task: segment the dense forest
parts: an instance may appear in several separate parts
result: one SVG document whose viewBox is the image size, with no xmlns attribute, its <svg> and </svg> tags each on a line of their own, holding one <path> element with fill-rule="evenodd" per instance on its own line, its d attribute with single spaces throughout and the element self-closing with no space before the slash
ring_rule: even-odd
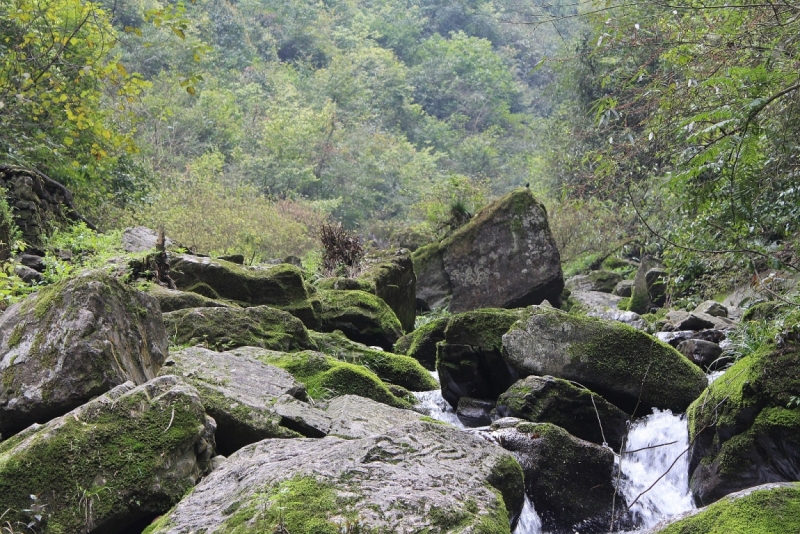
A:
<svg viewBox="0 0 800 534">
<path fill-rule="evenodd" d="M 441 236 L 492 198 L 526 184 L 546 203 L 568 275 L 599 264 L 611 253 L 659 255 L 672 268 L 674 296 L 705 293 L 765 270 L 797 271 L 799 82 L 798 33 L 800 9 L 789 2 L 733 5 L 722 3 L 511 2 L 507 0 L 274 2 L 270 0 L 159 2 L 152 0 L 2 0 L 0 15 L 0 157 L 7 163 L 36 168 L 73 189 L 80 209 L 104 231 L 139 223 L 166 228 L 167 233 L 198 252 L 241 252 L 253 262 L 293 254 L 303 257 L 318 247 L 314 231 L 323 221 L 336 220 L 378 244 L 415 247 Z"/>
</svg>

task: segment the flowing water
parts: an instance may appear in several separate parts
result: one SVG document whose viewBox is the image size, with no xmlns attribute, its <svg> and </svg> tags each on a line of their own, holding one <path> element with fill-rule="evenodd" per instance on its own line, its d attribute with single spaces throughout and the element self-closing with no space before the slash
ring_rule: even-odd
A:
<svg viewBox="0 0 800 534">
<path fill-rule="evenodd" d="M 641 529 L 646 529 L 671 516 L 693 509 L 694 505 L 689 488 L 688 463 L 688 427 L 685 415 L 675 415 L 670 411 L 653 409 L 654 413 L 635 421 L 630 428 L 626 444 L 627 453 L 616 459 L 621 470 L 620 483 L 620 492 L 630 506 L 631 520 Z M 418 409 L 431 417 L 465 429 L 450 405 L 443 399 L 440 390 L 414 393 L 419 401 Z M 542 534 L 542 522 L 526 494 L 524 507 L 514 534 Z M 716 372 L 709 376 L 709 383 L 719 377 L 723 372 Z"/>
<path fill-rule="evenodd" d="M 621 492 L 630 507 L 630 512 L 639 528 L 649 528 L 663 519 L 694 508 L 688 484 L 688 429 L 685 415 L 673 415 L 671 411 L 654 409 L 653 414 L 635 421 L 630 429 L 626 444 L 626 452 L 617 460 L 621 471 L 620 488 Z"/>
</svg>

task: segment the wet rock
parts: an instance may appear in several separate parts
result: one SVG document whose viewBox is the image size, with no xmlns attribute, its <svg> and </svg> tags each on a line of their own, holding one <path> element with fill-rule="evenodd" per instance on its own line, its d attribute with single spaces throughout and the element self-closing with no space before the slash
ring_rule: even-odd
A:
<svg viewBox="0 0 800 534">
<path fill-rule="evenodd" d="M 783 345 L 767 344 L 757 351 L 739 360 L 711 385 L 688 409 L 690 435 L 692 446 L 690 452 L 690 486 L 698 504 L 709 504 L 730 493 L 763 483 L 796 481 L 800 479 L 800 410 L 792 404 L 800 389 L 800 345 L 794 333 L 784 337 Z"/>
<path fill-rule="evenodd" d="M 642 534 L 701 534 L 711 532 L 741 532 L 754 533 L 758 532 L 787 533 L 800 531 L 800 483 L 773 483 L 760 485 L 727 495 L 718 502 L 706 507 L 693 510 L 668 519 L 647 530 Z"/>
<path fill-rule="evenodd" d="M 447 425 L 415 422 L 373 436 L 352 440 L 329 437 L 319 440 L 267 440 L 241 449 L 196 487 L 194 491 L 152 528 L 151 534 L 179 533 L 202 530 L 208 534 L 231 531 L 235 524 L 245 529 L 262 528 L 272 532 L 281 517 L 285 531 L 296 533 L 341 532 L 348 520 L 362 529 L 389 532 L 431 532 L 449 529 L 456 523 L 460 530 L 476 532 L 508 532 L 510 520 L 516 520 L 523 503 L 522 473 L 515 459 L 499 447 Z M 264 495 L 281 495 L 282 499 L 265 499 Z"/>
<path fill-rule="evenodd" d="M 512 308 L 541 303 L 544 298 L 557 303 L 564 284 L 559 254 L 549 228 L 545 209 L 527 189 L 518 189 L 491 204 L 442 242 L 422 247 L 413 254 L 414 266 L 417 276 L 417 297 L 425 300 L 431 310 L 444 305 L 449 297 L 450 311 L 458 312 L 490 307 Z"/>
<path fill-rule="evenodd" d="M 444 341 L 437 344 L 437 367 L 443 397 L 454 407 L 458 406 L 459 398 L 464 397 L 487 399 L 495 399 L 517 380 L 516 372 L 508 366 L 502 354 L 502 337 L 514 323 L 528 312 L 524 310 L 482 309 L 455 315 L 450 318 L 446 327 Z"/>
<path fill-rule="evenodd" d="M 477 427 L 488 426 L 491 422 L 491 415 L 492 411 L 495 407 L 494 401 L 480 399 L 476 399 L 468 397 L 460 397 L 456 410 L 457 415 L 464 425 L 468 427 Z"/>
<path fill-rule="evenodd" d="M 551 423 L 563 428 L 571 434 L 581 439 L 602 445 L 607 442 L 609 446 L 618 451 L 627 432 L 628 415 L 598 395 L 578 387 L 567 381 L 550 377 L 529 376 L 517 382 L 498 398 L 495 413 L 496 417 L 512 417 L 538 423 Z"/>
<path fill-rule="evenodd" d="M 70 412 L 43 425 L 35 425 L 0 444 L 0 506 L 6 513 L 2 519 L 11 525 L 24 524 L 31 520 L 31 495 L 45 517 L 46 532 L 118 533 L 136 525 L 141 525 L 166 512 L 184 496 L 208 469 L 214 450 L 214 421 L 207 417 L 196 391 L 173 376 L 162 376 L 137 387 L 128 382 Z"/>
<path fill-rule="evenodd" d="M 281 351 L 289 351 L 316 348 L 302 322 L 287 312 L 266 306 L 257 306 L 248 308 L 209 307 L 184 309 L 163 314 L 164 325 L 176 344 L 185 345 L 200 344 L 215 350 L 224 350 L 244 346 L 258 347 Z"/>
<path fill-rule="evenodd" d="M 613 484 L 614 464 L 614 455 L 611 450 L 576 438 L 564 430 L 552 424 L 523 422 L 513 426 L 492 431 L 492 437 L 518 459 L 525 475 L 525 489 L 542 521 L 544 531 L 556 534 L 589 533 L 607 532 L 615 491 Z"/>
<path fill-rule="evenodd" d="M 44 423 L 129 380 L 139 385 L 156 376 L 166 356 L 168 342 L 157 301 L 148 295 L 129 288 L 102 272 L 88 272 L 70 280 L 45 288 L 7 309 L 0 318 L 0 430 L 5 438 L 33 423 Z"/>
<path fill-rule="evenodd" d="M 514 325 L 503 337 L 503 354 L 507 362 L 520 376 L 547 375 L 575 381 L 596 392 L 626 412 L 631 413 L 637 405 L 644 414 L 654 407 L 681 412 L 703 391 L 707 382 L 704 374 L 675 349 L 642 332 L 622 324 L 571 315 L 557 310 L 539 307 L 532 307 L 527 310 L 528 316 Z"/>
<path fill-rule="evenodd" d="M 647 328 L 647 324 L 640 315 L 634 312 L 621 310 L 618 307 L 622 298 L 611 294 L 594 291 L 573 291 L 570 296 L 585 312 L 587 316 L 624 323 L 638 329 L 643 330 Z"/>
<path fill-rule="evenodd" d="M 680 343 L 676 349 L 706 372 L 714 371 L 723 368 L 732 363 L 732 358 L 719 359 L 724 350 L 717 344 L 699 339 L 690 339 Z"/>
<path fill-rule="evenodd" d="M 301 436 L 320 437 L 326 435 L 331 423 L 323 412 L 309 405 L 305 386 L 296 380 L 285 370 L 265 364 L 254 358 L 232 352 L 216 352 L 200 347 L 192 347 L 172 353 L 161 370 L 162 374 L 178 375 L 197 390 L 206 411 L 218 423 L 217 445 L 221 454 L 228 455 L 246 445 L 268 438 L 288 438 Z"/>
</svg>

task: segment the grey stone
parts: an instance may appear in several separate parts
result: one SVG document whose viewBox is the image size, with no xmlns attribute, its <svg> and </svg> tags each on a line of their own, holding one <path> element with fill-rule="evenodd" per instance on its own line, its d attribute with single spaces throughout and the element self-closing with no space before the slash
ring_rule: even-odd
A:
<svg viewBox="0 0 800 534">
<path fill-rule="evenodd" d="M 33 423 L 44 423 L 129 380 L 139 385 L 156 376 L 167 354 L 168 340 L 157 301 L 148 295 L 124 286 L 106 274 L 98 271 L 85 273 L 75 278 L 43 289 L 7 309 L 0 318 L 0 373 L 2 377 L 0 393 L 0 432 L 6 437 Z"/>
<path fill-rule="evenodd" d="M 46 269 L 46 265 L 43 257 L 41 256 L 30 254 L 19 254 L 16 259 L 19 263 L 34 270 L 38 272 L 42 272 Z"/>
<path fill-rule="evenodd" d="M 728 317 L 729 313 L 728 308 L 717 302 L 712 300 L 707 300 L 702 303 L 695 308 L 694 313 L 704 313 L 716 317 Z"/>
<path fill-rule="evenodd" d="M 533 197 L 529 190 L 522 188 L 514 191 L 492 203 L 442 242 L 418 249 L 412 256 L 417 277 L 417 296 L 425 300 L 432 310 L 450 297 L 449 308 L 453 313 L 489 307 L 512 308 L 541 303 L 545 299 L 557 303 L 564 285 L 559 253 L 549 229 L 546 211 L 541 203 Z"/>
<path fill-rule="evenodd" d="M 633 280 L 622 280 L 615 286 L 612 292 L 615 295 L 622 297 L 631 297 L 634 283 Z"/>
<path fill-rule="evenodd" d="M 657 306 L 656 302 L 661 295 L 651 294 L 652 290 L 651 284 L 654 282 L 654 276 L 661 272 L 660 265 L 654 258 L 645 255 L 642 259 L 636 273 L 633 283 L 629 310 L 640 314 L 649 313 L 652 307 Z M 648 274 L 651 270 L 655 270 L 652 274 Z"/>
<path fill-rule="evenodd" d="M 150 251 L 155 249 L 158 238 L 158 234 L 155 230 L 142 226 L 126 228 L 123 232 L 122 237 L 122 247 L 126 252 L 133 253 L 138 253 Z M 170 239 L 165 237 L 165 246 L 168 248 L 173 248 L 177 245 Z"/>
<path fill-rule="evenodd" d="M 647 323 L 643 320 L 639 314 L 629 311 L 619 310 L 618 306 L 622 298 L 608 293 L 593 291 L 573 291 L 570 296 L 584 309 L 587 316 L 624 323 L 641 330 L 647 329 Z"/>
<path fill-rule="evenodd" d="M 354 395 L 345 395 L 331 399 L 325 412 L 331 420 L 329 435 L 347 439 L 358 439 L 384 433 L 399 426 L 421 420 L 423 416 L 417 412 L 392 407 L 370 399 Z"/>
<path fill-rule="evenodd" d="M 456 410 L 457 415 L 463 424 L 468 427 L 477 427 L 488 426 L 491 422 L 491 413 L 495 406 L 494 401 L 464 397 L 460 397 Z"/>
<path fill-rule="evenodd" d="M 719 359 L 723 352 L 723 350 L 718 344 L 700 339 L 689 339 L 682 342 L 677 346 L 677 350 L 702 369 L 707 372 L 723 368 L 732 362 L 732 358 Z"/>
<path fill-rule="evenodd" d="M 566 282 L 565 287 L 571 291 L 595 291 L 605 293 L 612 293 L 614 289 L 622 280 L 622 275 L 611 271 L 597 270 L 599 271 L 592 271 L 587 274 L 573 276 Z"/>
<path fill-rule="evenodd" d="M 482 522 L 513 522 L 521 511 L 524 489 L 521 470 L 511 455 L 495 445 L 450 426 L 418 421 L 366 438 L 351 440 L 329 437 L 319 440 L 266 440 L 241 449 L 199 484 L 191 494 L 153 528 L 152 534 L 175 534 L 202 530 L 209 534 L 229 531 L 233 521 L 245 527 L 259 525 L 272 530 L 278 523 L 279 512 L 285 519 L 285 529 L 291 532 L 337 532 L 344 527 L 346 518 L 358 517 L 358 526 L 365 531 L 402 532 L 438 532 L 443 517 L 458 517 L 461 532 L 476 532 Z M 304 498 L 291 498 L 300 480 L 307 487 L 329 494 L 334 505 L 330 511 L 323 510 L 313 518 Z M 263 499 L 264 494 L 280 493 L 282 489 L 290 498 L 283 500 Z"/>
<path fill-rule="evenodd" d="M 14 273 L 24 282 L 30 284 L 41 282 L 43 279 L 43 275 L 39 272 L 32 268 L 21 264 L 15 264 L 14 267 Z"/>
<path fill-rule="evenodd" d="M 197 389 L 208 414 L 214 418 L 219 428 L 217 443 L 220 453 L 228 455 L 246 445 L 268 438 L 288 438 L 303 435 L 310 437 L 321 437 L 326 434 L 331 423 L 325 414 L 308 403 L 305 386 L 285 370 L 263 363 L 248 355 L 235 352 L 216 352 L 200 347 L 191 347 L 172 353 L 165 363 L 160 373 L 180 376 Z"/>
<path fill-rule="evenodd" d="M 147 290 L 148 294 L 156 298 L 159 302 L 162 312 L 165 313 L 190 308 L 213 307 L 228 307 L 227 303 L 209 298 L 196 293 L 168 289 L 157 284 L 152 284 Z"/>
</svg>

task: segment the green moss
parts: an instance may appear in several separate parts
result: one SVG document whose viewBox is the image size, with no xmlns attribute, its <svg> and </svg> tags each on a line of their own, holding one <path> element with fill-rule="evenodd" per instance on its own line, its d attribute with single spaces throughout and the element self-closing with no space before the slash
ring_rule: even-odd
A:
<svg viewBox="0 0 800 534">
<path fill-rule="evenodd" d="M 272 533 L 277 531 L 277 527 L 282 526 L 286 532 L 325 534 L 340 534 L 339 525 L 331 519 L 335 516 L 355 518 L 355 514 L 345 509 L 333 486 L 309 476 L 296 476 L 268 488 L 262 493 L 255 496 L 248 505 L 236 511 L 224 524 L 221 530 L 230 534 L 249 533 Z"/>
<path fill-rule="evenodd" d="M 22 339 L 23 334 L 25 329 L 24 324 L 20 323 L 13 330 L 8 340 L 8 346 L 10 350 L 18 346 Z"/>
<path fill-rule="evenodd" d="M 625 297 L 621 298 L 617 305 L 617 309 L 624 311 L 630 310 L 630 305 L 631 297 Z"/>
<path fill-rule="evenodd" d="M 496 489 L 490 488 L 496 496 L 496 502 L 492 505 L 487 513 L 480 516 L 480 521 L 475 527 L 474 533 L 478 534 L 510 534 L 510 526 L 508 518 L 510 514 L 507 510 L 503 497 Z"/>
<path fill-rule="evenodd" d="M 157 531 L 162 530 L 168 530 L 171 525 L 170 513 L 171 515 L 172 510 L 169 512 L 161 516 L 151 523 L 141 534 L 151 534 Z"/>
<path fill-rule="evenodd" d="M 439 243 L 432 243 L 416 249 L 411 256 L 415 266 L 415 270 L 417 270 L 417 265 L 423 265 L 427 263 L 432 259 L 436 259 L 441 253 L 441 249 Z"/>
<path fill-rule="evenodd" d="M 455 315 L 449 319 L 444 335 L 447 344 L 467 345 L 477 350 L 487 351 L 493 350 L 499 351 L 502 347 L 502 336 L 519 320 L 525 317 L 526 313 L 524 309 L 509 310 L 505 309 L 485 308 Z"/>
<path fill-rule="evenodd" d="M 370 345 L 378 345 L 388 350 L 403 333 L 401 324 L 394 312 L 382 299 L 369 293 L 361 291 L 350 291 L 328 290 L 319 292 L 321 303 L 321 324 L 320 329 L 324 331 L 343 330 L 351 339 Z"/>
<path fill-rule="evenodd" d="M 258 358 L 265 363 L 283 368 L 306 386 L 309 395 L 313 398 L 325 398 L 349 394 L 357 395 L 400 408 L 410 408 L 410 403 L 393 395 L 382 381 L 372 372 L 360 366 L 340 361 L 320 353 L 306 352 L 287 354 L 275 353 Z"/>
<path fill-rule="evenodd" d="M 63 301 L 63 292 L 69 281 L 66 280 L 44 288 L 37 293 L 33 306 L 33 311 L 35 319 L 42 319 L 53 306 L 59 306 Z M 27 313 L 28 311 L 27 306 L 23 305 L 22 312 Z"/>
<path fill-rule="evenodd" d="M 432 418 L 428 416 L 423 416 L 419 419 L 421 420 L 430 423 L 442 425 L 448 426 L 448 423 Z"/>
<path fill-rule="evenodd" d="M 521 467 L 517 460 L 510 454 L 503 454 L 498 460 L 493 467 L 491 472 L 487 480 L 490 485 L 500 492 L 502 496 L 502 502 L 506 503 L 506 507 L 515 505 L 523 501 L 525 489 L 523 472 Z M 506 528 L 507 528 L 514 509 L 508 509 L 505 519 Z"/>
<path fill-rule="evenodd" d="M 784 303 L 773 301 L 758 303 L 752 306 L 745 311 L 742 316 L 742 321 L 748 321 L 771 320 L 777 317 L 782 312 L 787 310 L 788 306 Z"/>
<path fill-rule="evenodd" d="M 395 351 L 413 358 L 418 361 L 427 369 L 434 370 L 436 362 L 436 343 L 445 339 L 445 330 L 449 321 L 449 317 L 441 317 L 430 321 L 405 336 L 398 341 L 395 346 Z"/>
<path fill-rule="evenodd" d="M 754 491 L 748 495 L 736 499 L 724 498 L 696 515 L 676 522 L 663 529 L 660 534 L 782 534 L 800 532 L 800 483 L 789 487 Z"/>
<path fill-rule="evenodd" d="M 382 380 L 395 384 L 412 391 L 427 391 L 439 388 L 438 384 L 426 370 L 413 358 L 388 352 L 371 349 L 362 344 L 351 341 L 339 331 L 331 333 L 312 333 L 311 337 L 318 346 L 320 351 L 337 359 L 366 367 L 371 370 Z"/>
<path fill-rule="evenodd" d="M 0 508 L 13 510 L 5 519 L 12 522 L 25 519 L 18 511 L 28 507 L 31 493 L 38 495 L 40 502 L 47 505 L 48 520 L 46 532 L 60 533 L 79 532 L 86 528 L 86 515 L 81 503 L 91 502 L 93 521 L 97 525 L 107 518 L 125 516 L 134 493 L 158 480 L 161 487 L 152 503 L 156 512 L 164 512 L 177 503 L 190 487 L 189 479 L 164 477 L 164 452 L 182 450 L 195 439 L 198 425 L 205 417 L 201 405 L 176 402 L 170 407 L 174 410 L 148 407 L 146 400 L 140 395 L 124 397 L 101 409 L 83 412 L 80 418 L 66 418 L 60 427 L 44 436 L 33 431 L 27 431 L 0 444 Z M 14 452 L 18 444 L 28 438 L 33 440 L 23 452 Z"/>
</svg>

